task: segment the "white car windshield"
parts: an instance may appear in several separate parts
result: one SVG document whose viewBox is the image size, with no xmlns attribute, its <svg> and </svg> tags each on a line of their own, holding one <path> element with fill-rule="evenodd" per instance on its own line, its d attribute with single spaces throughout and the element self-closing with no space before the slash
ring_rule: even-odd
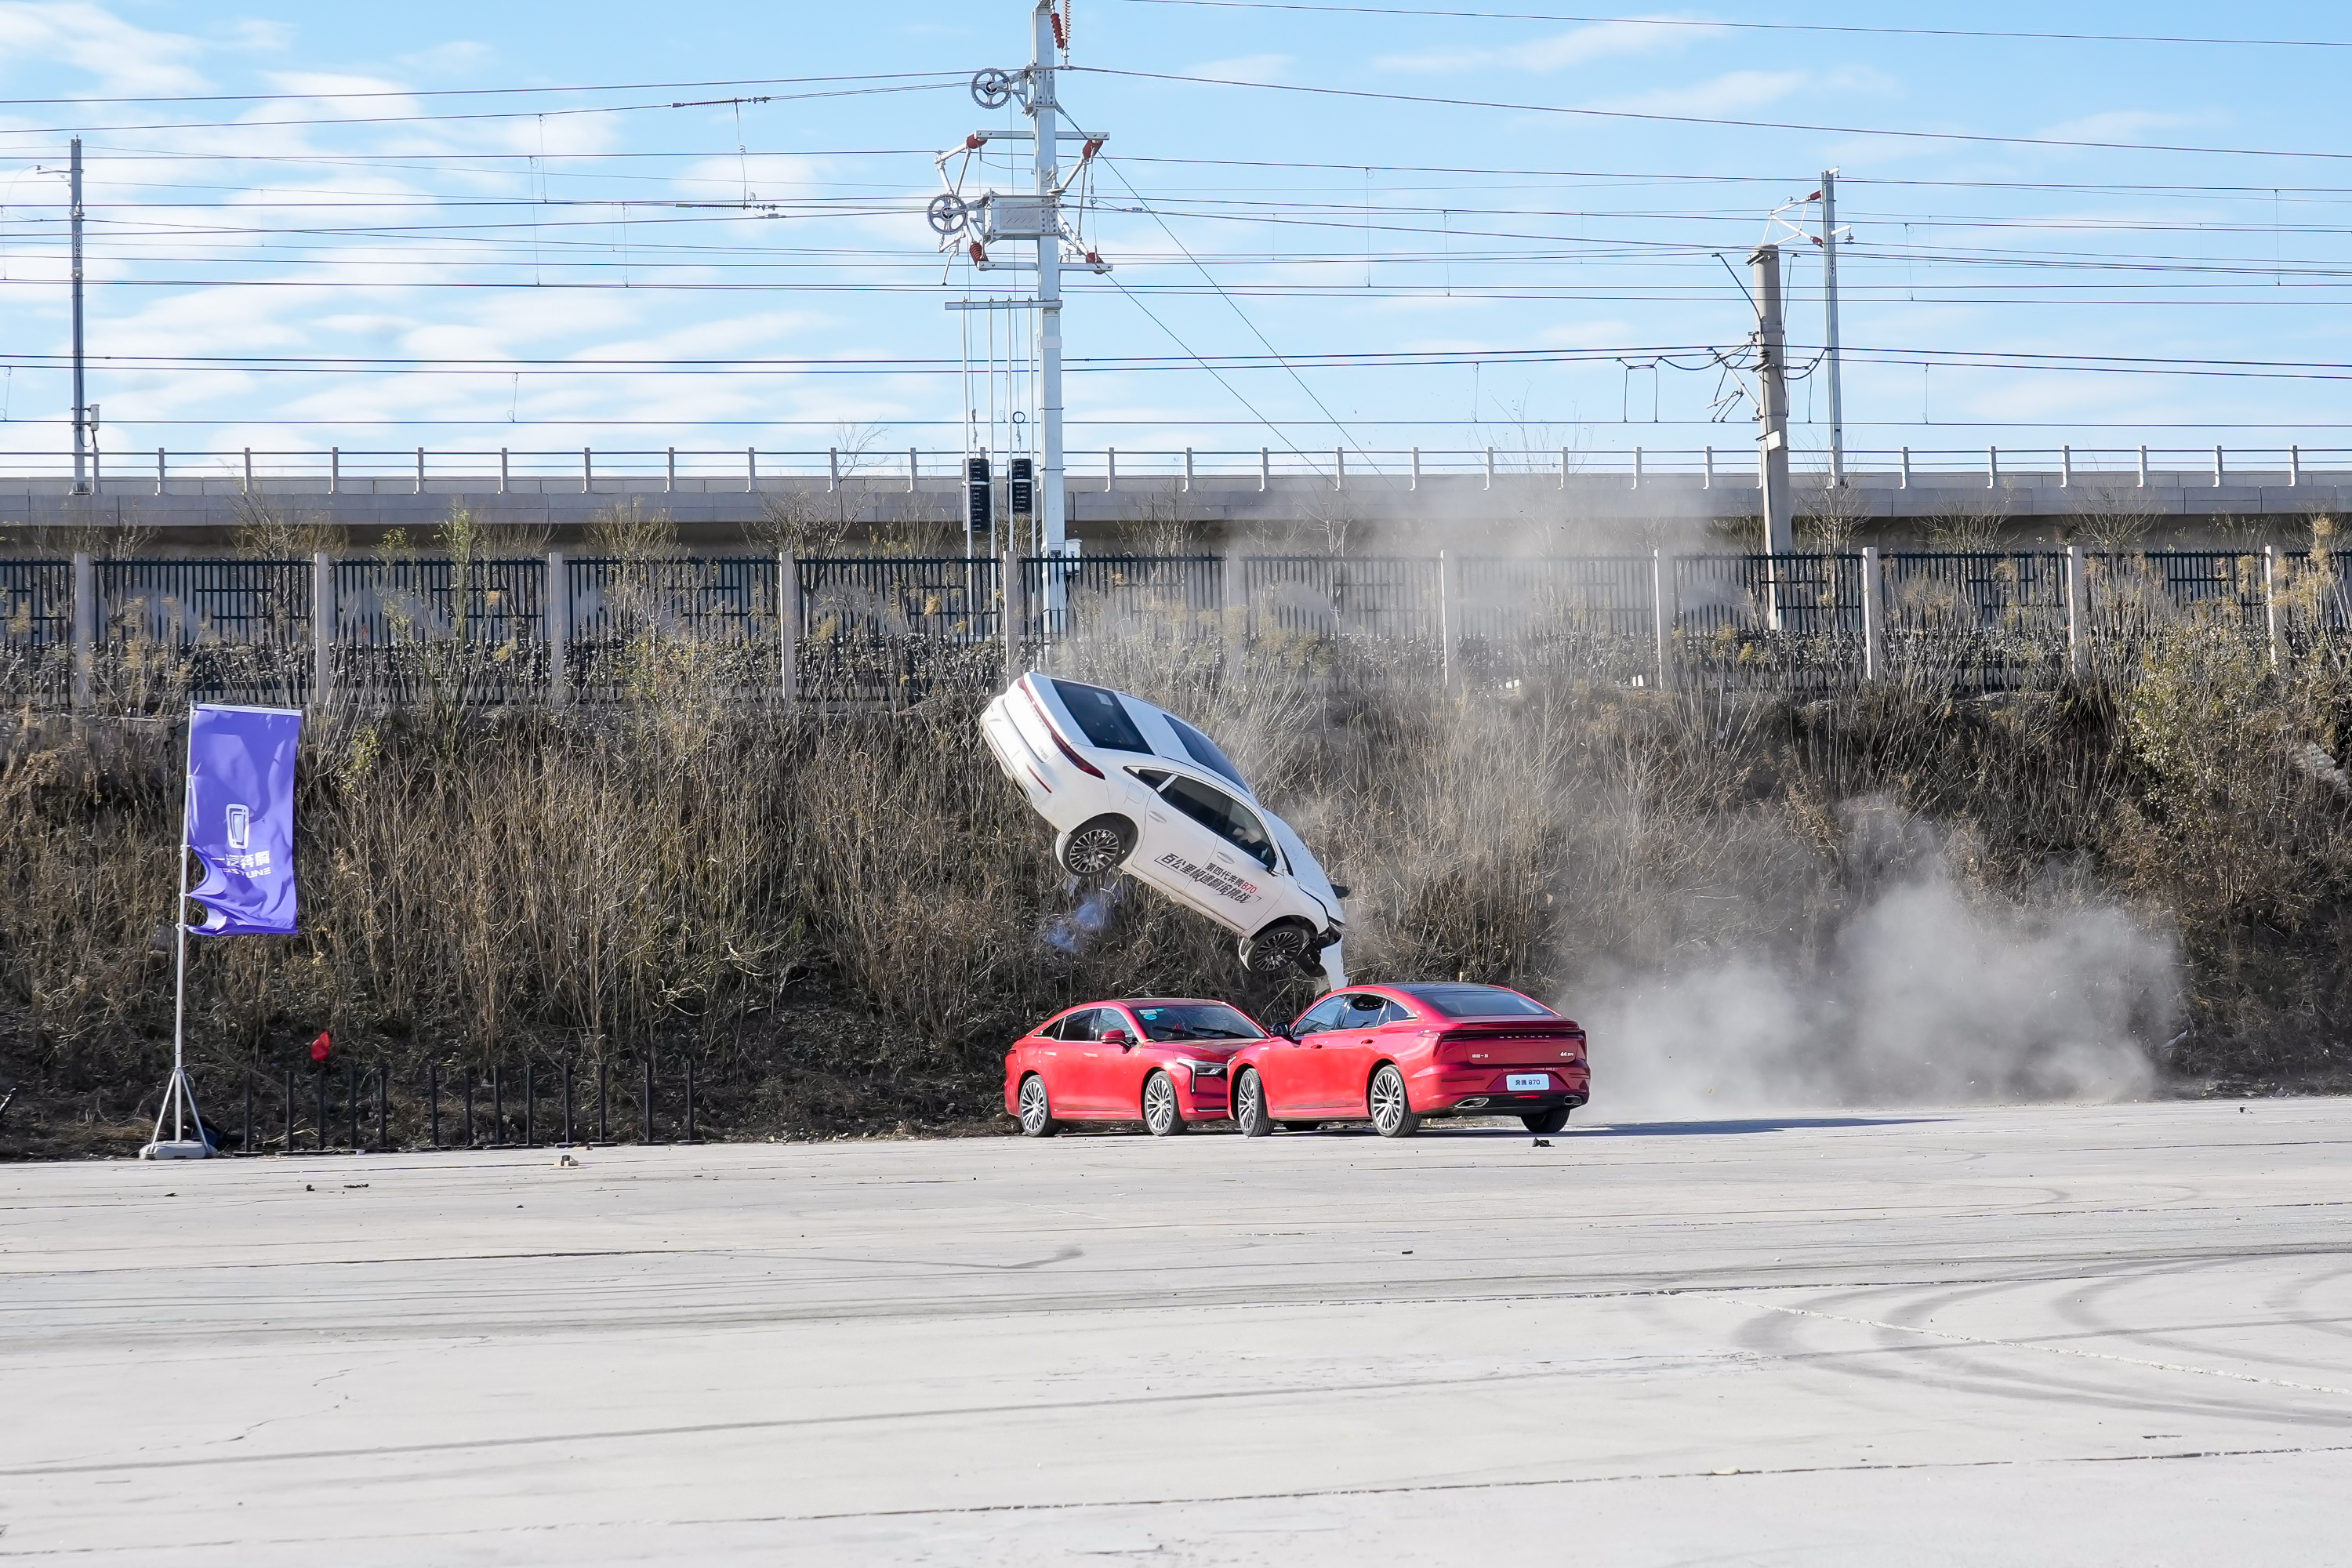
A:
<svg viewBox="0 0 2352 1568">
<path fill-rule="evenodd" d="M 1261 1031 L 1237 1010 L 1219 1003 L 1179 1003 L 1175 1004 L 1133 1005 L 1132 1009 L 1151 1040 L 1159 1042 L 1198 1040 L 1253 1039 L 1263 1037 Z"/>
</svg>

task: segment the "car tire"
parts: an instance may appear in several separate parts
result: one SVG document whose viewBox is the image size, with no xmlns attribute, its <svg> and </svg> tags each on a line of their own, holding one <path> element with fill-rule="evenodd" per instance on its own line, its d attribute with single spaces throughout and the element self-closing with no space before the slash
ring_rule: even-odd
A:
<svg viewBox="0 0 2352 1568">
<path fill-rule="evenodd" d="M 1570 1118 L 1571 1107 L 1561 1105 L 1522 1115 L 1520 1119 L 1525 1128 L 1531 1133 L 1539 1134 L 1556 1133 L 1565 1128 Z"/>
<path fill-rule="evenodd" d="M 1382 1137 L 1394 1138 L 1412 1136 L 1419 1131 L 1422 1118 L 1411 1110 L 1403 1076 L 1393 1064 L 1383 1064 L 1374 1074 L 1368 1092 L 1368 1108 L 1374 1129 Z"/>
<path fill-rule="evenodd" d="M 1294 1133 L 1310 1133 L 1319 1131 L 1323 1124 L 1318 1121 L 1284 1121 L 1278 1124 L 1284 1131 Z"/>
<path fill-rule="evenodd" d="M 1240 941 L 1238 951 L 1243 966 L 1252 973 L 1269 977 L 1297 966 L 1315 967 L 1319 965 L 1319 951 L 1315 944 L 1315 932 L 1303 920 L 1283 919 Z"/>
<path fill-rule="evenodd" d="M 1133 823 L 1122 816 L 1108 814 L 1087 820 L 1063 837 L 1058 855 L 1063 868 L 1072 875 L 1085 879 L 1106 877 L 1116 873 L 1134 847 L 1137 833 Z"/>
<path fill-rule="evenodd" d="M 1047 1089 L 1042 1076 L 1032 1072 L 1022 1079 L 1017 1090 L 1018 1119 L 1024 1136 L 1039 1138 L 1054 1136 L 1062 1125 L 1052 1114 Z"/>
<path fill-rule="evenodd" d="M 1141 1100 L 1142 1118 L 1148 1132 L 1156 1137 L 1168 1137 L 1182 1132 L 1186 1126 L 1172 1081 L 1165 1072 L 1155 1071 L 1147 1078 L 1143 1087 Z"/>
<path fill-rule="evenodd" d="M 1243 1136 L 1255 1138 L 1267 1136 L 1274 1131 L 1274 1124 L 1268 1113 L 1262 1079 L 1255 1070 L 1244 1068 L 1236 1079 L 1232 1090 L 1232 1120 Z"/>
</svg>

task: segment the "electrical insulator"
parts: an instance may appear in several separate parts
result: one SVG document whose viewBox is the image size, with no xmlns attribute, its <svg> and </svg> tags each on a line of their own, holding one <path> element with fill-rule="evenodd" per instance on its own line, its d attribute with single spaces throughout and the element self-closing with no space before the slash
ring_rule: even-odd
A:
<svg viewBox="0 0 2352 1568">
<path fill-rule="evenodd" d="M 1013 516 L 1025 517 L 1034 512 L 1034 471 L 1032 459 L 1025 458 L 1013 458 L 1011 462 L 1009 484 L 1009 508 Z"/>
<path fill-rule="evenodd" d="M 990 460 L 985 457 L 973 457 L 967 461 L 968 500 L 968 520 L 971 531 L 976 534 L 990 532 L 992 529 L 992 502 L 993 493 Z"/>
</svg>

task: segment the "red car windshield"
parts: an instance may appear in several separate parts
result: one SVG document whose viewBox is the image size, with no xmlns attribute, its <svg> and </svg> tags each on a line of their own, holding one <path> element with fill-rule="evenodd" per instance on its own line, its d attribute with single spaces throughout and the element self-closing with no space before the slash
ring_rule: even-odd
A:
<svg viewBox="0 0 2352 1568">
<path fill-rule="evenodd" d="M 1210 1002 L 1134 1005 L 1130 1007 L 1151 1040 L 1158 1042 L 1197 1040 L 1253 1039 L 1264 1037 L 1261 1031 L 1235 1008 Z"/>
<path fill-rule="evenodd" d="M 1401 985 L 1394 988 L 1445 1017 L 1457 1018 L 1507 1017 L 1558 1017 L 1558 1013 L 1520 994 L 1498 987 L 1465 984 Z"/>
</svg>

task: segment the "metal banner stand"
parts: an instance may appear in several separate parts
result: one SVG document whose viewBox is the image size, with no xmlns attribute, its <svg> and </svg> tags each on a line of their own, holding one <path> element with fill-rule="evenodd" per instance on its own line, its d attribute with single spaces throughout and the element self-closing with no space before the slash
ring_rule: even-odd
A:
<svg viewBox="0 0 2352 1568">
<path fill-rule="evenodd" d="M 183 842 L 180 848 L 178 900 L 174 909 L 177 950 L 173 1072 L 148 1144 L 140 1152 L 142 1159 L 202 1159 L 213 1153 L 185 1068 L 184 1047 L 187 882 L 194 720 L 193 706 L 189 714 L 188 758 L 184 769 Z M 167 1141 L 163 1133 L 167 1117 L 173 1123 L 173 1136 Z M 188 1121 L 194 1121 L 196 1135 L 193 1140 L 186 1136 Z"/>
</svg>

